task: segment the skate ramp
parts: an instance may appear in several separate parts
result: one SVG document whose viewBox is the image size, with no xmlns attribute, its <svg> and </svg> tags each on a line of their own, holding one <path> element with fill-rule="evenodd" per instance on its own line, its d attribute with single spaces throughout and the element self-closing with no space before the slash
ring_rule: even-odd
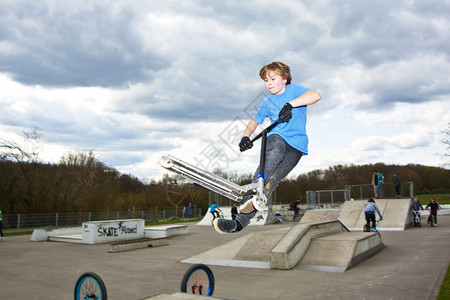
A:
<svg viewBox="0 0 450 300">
<path fill-rule="evenodd" d="M 310 209 L 312 210 L 307 210 L 305 214 L 301 219 L 299 223 L 301 224 L 308 223 L 315 223 L 323 221 L 329 221 L 338 220 L 338 218 L 340 214 L 341 209 Z"/>
<path fill-rule="evenodd" d="M 257 212 L 254 218 L 252 218 L 250 224 L 248 225 L 263 225 L 267 224 L 268 218 L 268 207 L 266 207 L 263 212 Z M 201 221 L 196 224 L 196 225 L 203 226 L 212 226 L 212 215 L 209 211 L 209 208 L 207 212 L 204 216 Z M 220 207 L 224 215 L 225 220 L 226 219 L 231 219 L 231 206 L 222 206 L 224 207 Z"/>
<path fill-rule="evenodd" d="M 230 242 L 181 261 L 183 263 L 190 263 L 194 264 L 201 263 L 209 265 L 216 265 L 238 267 L 269 269 L 270 267 L 270 251 L 283 237 L 290 228 L 286 227 L 278 229 L 270 230 L 261 232 L 251 233 L 240 237 Z"/>
<path fill-rule="evenodd" d="M 380 231 L 403 231 L 409 224 L 409 213 L 411 201 L 408 197 L 405 199 L 376 199 L 375 202 L 378 206 L 383 216 L 383 220 L 377 224 L 377 229 Z M 356 200 L 354 201 L 346 201 L 343 206 L 339 216 L 339 220 L 352 231 L 362 231 L 363 227 L 366 222 L 364 212 L 364 206 L 367 202 L 367 200 Z M 378 215 L 376 217 L 378 220 Z"/>
<path fill-rule="evenodd" d="M 296 269 L 336 272 L 343 272 L 357 264 L 372 256 L 385 247 L 381 240 L 380 235 L 376 233 L 356 232 L 342 232 L 316 238 L 312 241 L 308 250 L 301 261 L 297 266 Z"/>
<path fill-rule="evenodd" d="M 204 252 L 182 261 L 182 263 L 216 265 L 238 267 L 270 269 L 283 269 L 288 270 L 296 267 L 304 269 L 334 272 L 342 272 L 380 251 L 384 246 L 378 233 L 350 232 L 339 220 L 301 224 L 294 226 L 248 234 L 223 245 Z"/>
</svg>

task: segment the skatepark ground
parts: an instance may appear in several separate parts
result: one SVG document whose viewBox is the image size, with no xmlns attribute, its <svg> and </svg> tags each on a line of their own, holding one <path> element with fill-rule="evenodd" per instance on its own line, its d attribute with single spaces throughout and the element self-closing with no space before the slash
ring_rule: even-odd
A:
<svg viewBox="0 0 450 300">
<path fill-rule="evenodd" d="M 158 293 L 173 294 L 179 292 L 182 276 L 191 265 L 179 262 L 197 254 L 227 243 L 245 234 L 293 226 L 294 223 L 259 226 L 250 226 L 237 235 L 219 235 L 210 226 L 197 226 L 193 223 L 188 223 L 190 234 L 169 237 L 169 245 L 109 254 L 110 244 L 97 244 L 91 245 L 54 242 L 29 242 L 30 236 L 8 236 L 0 244 L 0 299 L 73 299 L 73 291 L 76 280 L 83 272 L 95 272 L 104 280 L 110 299 L 142 299 Z M 301 270 L 296 268 L 289 270 L 279 270 L 244 268 L 221 266 L 210 266 L 214 274 L 216 283 L 214 297 L 229 299 L 436 299 L 450 260 L 450 215 L 438 217 L 439 227 L 433 229 L 422 220 L 423 228 L 410 228 L 404 231 L 388 231 L 380 233 L 386 248 L 361 263 L 342 273 Z"/>
</svg>

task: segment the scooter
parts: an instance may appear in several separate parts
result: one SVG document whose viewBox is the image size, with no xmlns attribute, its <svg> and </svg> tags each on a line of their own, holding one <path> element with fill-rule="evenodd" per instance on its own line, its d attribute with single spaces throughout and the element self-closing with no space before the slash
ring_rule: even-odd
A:
<svg viewBox="0 0 450 300">
<path fill-rule="evenodd" d="M 261 138 L 261 146 L 259 172 L 256 182 L 242 186 L 230 181 L 210 172 L 201 169 L 167 154 L 161 157 L 158 163 L 164 168 L 179 174 L 187 179 L 236 202 L 241 202 L 244 196 L 251 194 L 255 194 L 252 199 L 254 208 L 259 211 L 263 211 L 268 200 L 264 193 L 265 178 L 264 175 L 267 133 L 280 123 L 278 120 L 263 130 L 251 140 L 252 143 Z"/>
</svg>

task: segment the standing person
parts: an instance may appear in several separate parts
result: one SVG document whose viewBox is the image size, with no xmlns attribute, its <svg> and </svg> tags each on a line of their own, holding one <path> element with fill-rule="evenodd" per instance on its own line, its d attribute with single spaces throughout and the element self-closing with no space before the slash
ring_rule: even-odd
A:
<svg viewBox="0 0 450 300">
<path fill-rule="evenodd" d="M 3 240 L 4 240 L 4 236 L 2 226 L 3 228 L 3 217 L 1 209 L 0 212 L 0 239 Z"/>
<path fill-rule="evenodd" d="M 431 198 L 431 200 L 429 204 L 427 205 L 425 209 L 430 210 L 430 215 L 428 219 L 428 222 L 430 225 L 431 221 L 431 216 L 434 216 L 435 224 L 433 225 L 437 227 L 437 210 L 441 209 L 440 208 L 440 205 L 436 202 L 435 198 Z"/>
<path fill-rule="evenodd" d="M 193 216 L 193 206 L 192 202 L 189 202 L 187 210 L 188 212 L 188 218 L 192 218 Z"/>
<path fill-rule="evenodd" d="M 183 205 L 182 214 L 182 218 L 185 219 L 185 217 L 187 209 L 185 205 Z"/>
<path fill-rule="evenodd" d="M 272 62 L 261 69 L 259 75 L 270 94 L 265 98 L 259 107 L 257 112 L 247 125 L 239 145 L 241 153 L 253 147 L 250 137 L 259 125 L 268 117 L 273 124 L 277 119 L 280 123 L 269 132 L 266 143 L 265 169 L 260 171 L 258 166 L 252 181 L 257 182 L 259 173 L 264 173 L 265 179 L 264 194 L 267 200 L 276 187 L 297 164 L 302 156 L 308 154 L 308 137 L 306 132 L 307 106 L 317 102 L 322 98 L 317 91 L 292 83 L 292 78 L 289 66 L 281 62 Z M 220 233 L 231 233 L 238 232 L 247 226 L 255 215 L 256 211 L 251 200 L 253 195 L 249 195 L 242 200 L 239 213 L 235 220 L 217 219 L 215 223 L 215 229 Z"/>
<path fill-rule="evenodd" d="M 379 171 L 378 172 L 378 186 L 377 190 L 378 192 L 378 196 L 380 199 L 384 199 L 384 178 L 383 174 Z"/>
<path fill-rule="evenodd" d="M 373 186 L 374 194 L 374 198 L 377 199 L 378 199 L 378 171 L 376 170 L 375 169 L 372 176 L 372 180 L 371 185 Z"/>
<path fill-rule="evenodd" d="M 400 198 L 401 198 L 400 191 L 401 182 L 397 174 L 394 171 L 393 175 L 394 179 L 394 183 L 395 189 L 397 196 L 395 197 Z"/>
<path fill-rule="evenodd" d="M 370 228 L 376 228 L 375 212 L 378 213 L 381 221 L 383 218 L 378 206 L 372 198 L 369 198 L 366 204 L 365 205 L 364 211 L 366 222 L 366 226 Z M 371 222 L 372 226 L 369 226 Z"/>
<path fill-rule="evenodd" d="M 293 220 L 294 222 L 299 213 L 300 207 L 300 199 L 298 199 L 292 204 L 292 208 L 294 212 Z"/>
<path fill-rule="evenodd" d="M 237 218 L 238 213 L 237 202 L 235 202 L 233 201 L 231 209 L 231 212 L 232 220 L 235 220 L 236 216 Z"/>
</svg>

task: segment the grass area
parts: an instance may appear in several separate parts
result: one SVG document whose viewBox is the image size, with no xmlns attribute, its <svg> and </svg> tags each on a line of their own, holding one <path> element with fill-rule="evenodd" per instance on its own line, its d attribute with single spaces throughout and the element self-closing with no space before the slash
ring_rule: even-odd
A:
<svg viewBox="0 0 450 300">
<path fill-rule="evenodd" d="M 441 300 L 450 299 L 450 264 L 448 268 L 447 267 L 447 272 L 443 282 L 441 286 L 440 291 L 438 295 L 437 300 Z"/>
<path fill-rule="evenodd" d="M 423 205 L 427 205 L 430 203 L 430 199 L 433 198 L 435 198 L 438 203 L 442 205 L 445 204 L 450 204 L 450 194 L 430 194 L 426 195 L 416 195 L 416 197 L 418 197 L 421 204 Z"/>
</svg>

